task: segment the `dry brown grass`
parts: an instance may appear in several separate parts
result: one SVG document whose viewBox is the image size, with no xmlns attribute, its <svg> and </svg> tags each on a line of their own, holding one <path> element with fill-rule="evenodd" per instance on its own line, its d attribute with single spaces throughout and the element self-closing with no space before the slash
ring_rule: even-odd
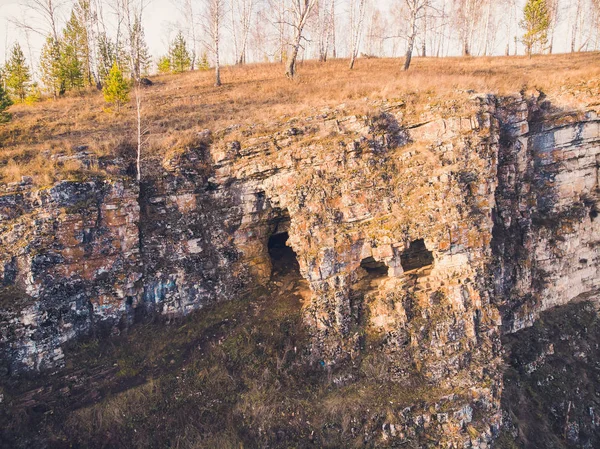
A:
<svg viewBox="0 0 600 449">
<path fill-rule="evenodd" d="M 298 79 L 291 81 L 282 76 L 283 68 L 278 64 L 261 64 L 225 68 L 223 72 L 224 87 L 213 87 L 211 72 L 192 72 L 181 75 L 161 76 L 154 78 L 155 85 L 144 90 L 144 114 L 149 130 L 147 154 L 159 155 L 171 149 L 186 145 L 197 132 L 205 128 L 216 130 L 235 124 L 243 125 L 272 122 L 295 116 L 307 116 L 326 107 L 340 107 L 349 112 L 364 111 L 374 101 L 385 99 L 401 99 L 424 104 L 462 97 L 456 94 L 468 91 L 502 94 L 516 93 L 526 86 L 543 90 L 554 101 L 572 107 L 582 107 L 590 103 L 600 90 L 600 52 L 570 55 L 540 56 L 529 59 L 524 57 L 466 58 L 417 58 L 409 72 L 401 72 L 399 59 L 376 59 L 360 60 L 355 70 L 349 71 L 345 60 L 330 61 L 325 64 L 311 61 L 301 64 Z M 119 114 L 106 112 L 101 92 L 89 91 L 57 100 L 47 100 L 32 106 L 20 105 L 12 107 L 13 122 L 0 126 L 0 183 L 18 181 L 23 174 L 33 176 L 37 183 L 48 183 L 54 180 L 58 171 L 64 177 L 64 170 L 49 162 L 49 155 L 61 152 L 69 154 L 75 146 L 86 145 L 99 156 L 111 154 L 120 144 L 135 141 L 135 116 L 132 103 Z"/>
</svg>

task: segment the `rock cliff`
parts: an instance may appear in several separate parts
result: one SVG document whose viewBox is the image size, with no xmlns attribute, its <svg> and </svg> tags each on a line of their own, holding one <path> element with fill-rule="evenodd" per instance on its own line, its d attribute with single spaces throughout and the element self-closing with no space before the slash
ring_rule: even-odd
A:
<svg viewBox="0 0 600 449">
<path fill-rule="evenodd" d="M 171 153 L 140 186 L 121 173 L 90 181 L 65 181 L 41 190 L 25 182 L 4 187 L 0 202 L 1 345 L 5 374 L 61 366 L 63 343 L 78 336 L 103 329 L 114 332 L 132 322 L 135 311 L 177 316 L 240 295 L 268 282 L 274 267 L 269 248 L 278 237 L 292 248 L 311 292 L 303 305 L 303 315 L 311 335 L 311 358 L 329 369 L 354 360 L 366 348 L 377 347 L 389 362 L 388 377 L 397 383 L 423 382 L 431 387 L 431 396 L 407 409 L 391 411 L 383 425 L 380 438 L 391 445 L 424 428 L 443 447 L 486 447 L 501 427 L 501 334 L 532 325 L 543 310 L 580 299 L 597 299 L 599 286 L 598 169 L 600 162 L 600 121 L 594 111 L 560 111 L 541 96 L 465 96 L 460 108 L 451 102 L 428 107 L 416 122 L 402 101 L 374 105 L 372 114 L 359 117 L 332 110 L 304 119 L 246 129 L 229 128 L 216 134 L 203 133 L 196 146 Z"/>
</svg>

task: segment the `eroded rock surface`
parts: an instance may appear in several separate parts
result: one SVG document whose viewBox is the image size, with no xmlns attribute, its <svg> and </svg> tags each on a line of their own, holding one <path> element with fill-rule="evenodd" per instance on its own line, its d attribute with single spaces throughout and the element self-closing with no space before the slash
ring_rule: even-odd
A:
<svg viewBox="0 0 600 449">
<path fill-rule="evenodd" d="M 365 347 L 377 347 L 390 363 L 385 375 L 397 383 L 430 385 L 430 395 L 412 406 L 392 409 L 383 422 L 379 443 L 394 445 L 418 434 L 432 438 L 442 447 L 486 447 L 501 426 L 500 400 L 502 387 L 500 334 L 532 324 L 542 310 L 583 297 L 598 298 L 598 167 L 600 163 L 600 121 L 594 112 L 565 113 L 537 98 L 480 96 L 467 99 L 471 112 L 461 117 L 434 108 L 417 124 L 408 122 L 403 103 L 384 104 L 374 117 L 347 117 L 334 111 L 267 129 L 229 130 L 214 136 L 203 135 L 203 145 L 173 154 L 139 190 L 132 181 L 63 182 L 43 191 L 14 185 L 0 197 L 0 240 L 5 251 L 0 255 L 0 276 L 2 280 L 2 358 L 8 373 L 61 365 L 61 344 L 104 323 L 113 329 L 136 309 L 177 316 L 246 292 L 269 281 L 274 266 L 269 253 L 269 237 L 286 233 L 312 294 L 304 304 L 304 316 L 312 335 L 312 357 L 334 372 L 339 364 L 351 363 Z"/>
</svg>

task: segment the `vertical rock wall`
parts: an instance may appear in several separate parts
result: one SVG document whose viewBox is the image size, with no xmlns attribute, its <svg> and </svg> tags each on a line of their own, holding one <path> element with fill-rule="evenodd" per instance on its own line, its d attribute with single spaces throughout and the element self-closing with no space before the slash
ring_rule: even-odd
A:
<svg viewBox="0 0 600 449">
<path fill-rule="evenodd" d="M 390 362 L 389 378 L 409 386 L 422 381 L 431 387 L 431 396 L 408 412 L 388 416 L 391 439 L 428 425 L 444 444 L 487 444 L 500 425 L 500 329 L 511 331 L 533 323 L 541 310 L 581 298 L 598 297 L 598 181 L 600 122 L 594 113 L 568 113 L 556 110 L 539 98 L 479 96 L 464 100 L 469 107 L 460 117 L 432 107 L 412 124 L 403 103 L 385 103 L 377 115 L 359 118 L 332 111 L 264 129 L 228 130 L 214 137 L 203 135 L 204 143 L 196 148 L 172 153 L 140 189 L 129 180 L 69 181 L 39 191 L 26 184 L 7 186 L 0 197 L 1 353 L 5 371 L 12 372 L 60 365 L 62 343 L 105 325 L 112 328 L 137 308 L 167 315 L 182 315 L 212 302 L 230 299 L 269 281 L 272 269 L 267 245 L 271 234 L 287 231 L 303 277 L 309 281 L 313 296 L 304 305 L 304 313 L 313 337 L 312 355 L 330 370 L 342 363 L 350 363 L 366 348 L 376 347 Z"/>
<path fill-rule="evenodd" d="M 139 212 L 137 187 L 133 183 L 125 181 L 65 182 L 38 191 L 27 184 L 9 186 L 0 197 L 0 240 L 3 251 L 0 255 L 0 278 L 2 285 L 0 292 L 0 327 L 2 331 L 1 361 L 3 370 L 15 371 L 53 367 L 62 362 L 61 344 L 73 338 L 99 328 L 105 324 L 111 327 L 127 316 L 128 310 L 141 292 L 142 265 L 139 252 L 138 222 Z"/>
<path fill-rule="evenodd" d="M 496 301 L 502 311 L 504 328 L 510 332 L 532 324 L 541 311 L 579 299 L 598 298 L 599 289 L 600 223 L 597 218 L 599 208 L 600 122 L 595 112 L 569 113 L 550 110 L 549 103 L 533 99 L 528 102 L 506 99 L 499 109 L 502 114 L 501 138 L 494 248 L 496 259 L 494 275 Z"/>
</svg>

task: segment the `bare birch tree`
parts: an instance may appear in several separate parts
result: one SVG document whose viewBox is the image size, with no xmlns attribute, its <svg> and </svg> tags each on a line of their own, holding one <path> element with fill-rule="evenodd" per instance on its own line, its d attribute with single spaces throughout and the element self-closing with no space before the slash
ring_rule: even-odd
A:
<svg viewBox="0 0 600 449">
<path fill-rule="evenodd" d="M 470 56 L 472 52 L 473 35 L 480 17 L 480 9 L 482 5 L 480 0 L 455 0 L 456 13 L 455 21 L 460 37 L 463 56 Z"/>
<path fill-rule="evenodd" d="M 366 4 L 366 0 L 350 0 L 350 26 L 351 42 L 350 46 L 351 50 L 351 54 L 349 67 L 351 70 L 354 68 L 355 62 L 359 52 L 362 35 L 362 30 L 364 21 Z"/>
<path fill-rule="evenodd" d="M 276 48 L 274 54 L 275 59 L 282 63 L 287 59 L 286 48 L 288 41 L 288 36 L 289 20 L 288 22 L 289 9 L 284 1 L 280 0 L 269 0 L 268 5 L 270 13 L 269 15 L 271 24 L 275 27 L 277 36 L 276 37 Z"/>
<path fill-rule="evenodd" d="M 335 23 L 334 19 L 335 7 L 335 0 L 319 0 L 317 4 L 317 17 L 316 32 L 318 40 L 319 61 L 326 62 L 328 57 L 332 39 L 333 39 L 335 34 L 333 27 Z"/>
<path fill-rule="evenodd" d="M 210 50 L 212 54 L 215 68 L 215 86 L 218 87 L 222 85 L 220 72 L 221 68 L 220 59 L 221 54 L 220 51 L 222 24 L 225 17 L 225 0 L 204 0 L 206 1 L 204 17 L 204 26 L 209 39 L 207 46 Z"/>
<path fill-rule="evenodd" d="M 303 32 L 310 16 L 315 7 L 317 0 L 288 0 L 290 13 L 292 20 L 291 25 L 294 33 L 293 40 L 291 44 L 291 50 L 287 60 L 286 69 L 286 76 L 290 78 L 294 77 L 296 73 L 296 63 L 299 51 L 301 47 L 303 38 Z"/>
<path fill-rule="evenodd" d="M 598 31 L 594 13 L 595 9 L 595 0 L 573 0 L 570 4 L 569 25 L 571 36 L 570 48 L 571 52 L 581 52 L 588 48 L 595 34 L 597 35 Z"/>
<path fill-rule="evenodd" d="M 144 35 L 142 25 L 142 17 L 145 6 L 145 0 L 122 0 L 122 5 L 124 12 L 125 24 L 127 28 L 127 47 L 129 58 L 131 75 L 133 79 L 139 82 L 142 76 L 142 73 L 149 63 L 149 54 L 144 39 Z"/>
<path fill-rule="evenodd" d="M 367 34 L 367 52 L 371 55 L 383 56 L 384 52 L 385 32 L 387 28 L 387 24 L 380 9 L 379 8 L 375 8 L 371 15 L 371 17 Z"/>
<path fill-rule="evenodd" d="M 572 5 L 574 13 L 572 16 L 571 39 L 570 50 L 573 54 L 576 50 L 577 42 L 581 28 L 581 24 L 582 0 L 575 0 Z"/>
<path fill-rule="evenodd" d="M 196 6 L 196 2 L 193 0 L 175 0 L 174 4 L 178 9 L 183 20 L 183 31 L 187 41 L 190 45 L 191 49 L 191 70 L 196 69 L 196 63 L 200 55 L 199 42 L 200 42 L 198 26 L 198 16 Z M 182 27 L 178 24 L 174 24 L 174 28 L 179 29 Z"/>
<path fill-rule="evenodd" d="M 485 20 L 484 26 L 483 45 L 483 50 L 482 52 L 483 56 L 487 56 L 489 48 L 490 40 L 490 32 L 492 16 L 492 0 L 485 0 L 485 16 L 484 14 Z"/>
<path fill-rule="evenodd" d="M 336 34 L 336 0 L 331 0 L 331 8 L 330 19 L 331 17 L 330 26 L 331 46 L 332 48 L 332 56 L 334 59 L 337 58 Z"/>
<path fill-rule="evenodd" d="M 248 41 L 255 7 L 255 0 L 230 0 L 230 6 L 232 22 L 232 30 L 235 60 L 236 64 L 243 64 L 246 62 Z"/>
<path fill-rule="evenodd" d="M 591 5 L 592 3 L 592 28 L 595 34 L 593 49 L 597 51 L 600 47 L 600 0 L 592 0 Z"/>
<path fill-rule="evenodd" d="M 550 17 L 549 33 L 548 46 L 548 50 L 549 54 L 553 54 L 554 42 L 554 37 L 559 17 L 559 0 L 547 0 L 547 5 Z"/>
<path fill-rule="evenodd" d="M 248 53 L 254 61 L 268 61 L 270 53 L 270 40 L 269 29 L 271 25 L 270 17 L 267 11 L 266 4 L 265 3 L 257 2 L 256 12 L 253 17 L 253 22 L 250 28 L 250 32 L 248 46 Z"/>
<path fill-rule="evenodd" d="M 28 0 L 21 5 L 26 13 L 24 15 L 25 19 L 12 18 L 11 20 L 15 26 L 21 29 L 30 31 L 45 37 L 50 35 L 54 38 L 55 42 L 59 42 L 59 13 L 61 9 L 67 2 L 63 0 Z M 32 17 L 36 19 L 40 20 L 41 24 L 32 22 Z M 27 15 L 27 11 L 31 13 Z"/>
<path fill-rule="evenodd" d="M 412 60 L 412 56 L 416 39 L 419 31 L 418 24 L 425 16 L 426 10 L 429 6 L 429 0 L 404 0 L 407 8 L 409 27 L 407 37 L 407 48 L 403 68 L 405 71 L 409 69 Z"/>
</svg>

